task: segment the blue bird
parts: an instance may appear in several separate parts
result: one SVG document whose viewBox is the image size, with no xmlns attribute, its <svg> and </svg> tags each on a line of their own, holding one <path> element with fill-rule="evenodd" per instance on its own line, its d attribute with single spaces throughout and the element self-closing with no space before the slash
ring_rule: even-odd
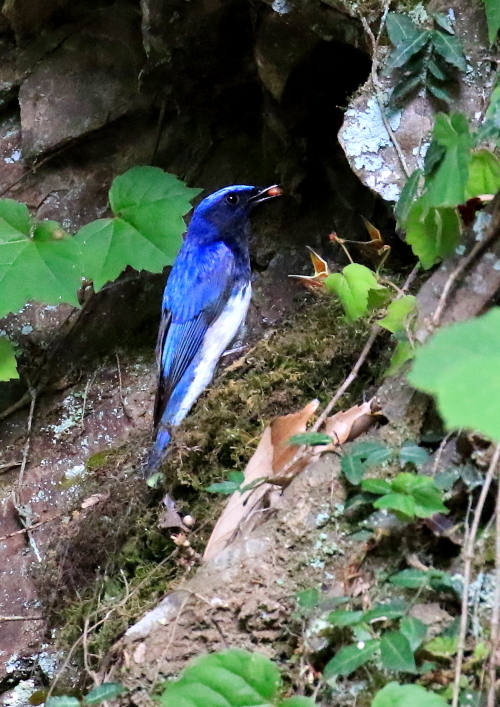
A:
<svg viewBox="0 0 500 707">
<path fill-rule="evenodd" d="M 183 244 L 175 261 L 164 291 L 161 321 L 156 350 L 159 375 L 154 414 L 156 438 L 147 463 L 147 475 L 157 472 L 165 455 L 174 428 L 181 423 L 199 396 L 211 381 L 219 359 L 235 337 L 246 316 L 251 296 L 251 275 L 248 245 L 250 226 L 249 213 L 256 205 L 282 194 L 282 190 L 276 185 L 263 189 L 245 185 L 235 185 L 220 190 L 202 200 L 194 212 Z"/>
</svg>

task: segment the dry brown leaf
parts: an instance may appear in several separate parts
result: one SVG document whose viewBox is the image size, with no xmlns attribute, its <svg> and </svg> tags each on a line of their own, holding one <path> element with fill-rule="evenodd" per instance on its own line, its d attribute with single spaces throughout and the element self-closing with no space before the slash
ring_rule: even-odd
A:
<svg viewBox="0 0 500 707">
<path fill-rule="evenodd" d="M 81 504 L 81 509 L 86 509 L 98 504 L 108 499 L 110 494 L 104 494 L 98 493 L 90 496 L 84 500 Z"/>
<path fill-rule="evenodd" d="M 356 438 L 368 430 L 376 422 L 377 418 L 376 413 L 372 413 L 372 407 L 373 401 L 371 400 L 360 405 L 354 406 L 348 410 L 339 412 L 325 420 L 325 433 L 332 437 L 334 441 L 333 445 L 329 445 L 324 451 L 334 448 Z"/>
<path fill-rule="evenodd" d="M 319 402 L 315 399 L 299 412 L 277 418 L 265 429 L 255 453 L 250 460 L 244 472 L 245 486 L 262 478 L 272 478 L 282 470 L 293 458 L 299 447 L 287 445 L 287 440 L 295 434 L 305 431 L 308 422 L 317 409 Z M 249 519 L 262 504 L 264 499 L 273 487 L 271 483 L 265 483 L 244 493 L 237 491 L 231 496 L 214 529 L 205 550 L 204 559 L 210 560 L 222 551 L 234 537 L 237 530 L 241 528 L 244 521 Z"/>
<path fill-rule="evenodd" d="M 292 275 L 288 276 L 292 278 L 297 279 L 308 289 L 314 292 L 323 289 L 323 285 L 324 281 L 330 274 L 328 263 L 311 248 L 309 246 L 308 248 L 314 269 L 314 276 Z"/>
</svg>

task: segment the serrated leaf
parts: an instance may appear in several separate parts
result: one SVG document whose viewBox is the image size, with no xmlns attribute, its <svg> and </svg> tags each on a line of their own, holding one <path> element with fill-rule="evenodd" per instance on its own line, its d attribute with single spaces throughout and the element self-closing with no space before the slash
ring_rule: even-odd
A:
<svg viewBox="0 0 500 707">
<path fill-rule="evenodd" d="M 432 31 L 432 43 L 434 48 L 447 62 L 461 71 L 465 72 L 467 70 L 467 66 L 461 43 L 456 37 L 437 30 Z"/>
<path fill-rule="evenodd" d="M 416 298 L 412 295 L 407 295 L 395 300 L 388 305 L 386 316 L 376 322 L 377 324 L 393 333 L 400 331 L 404 331 L 409 315 L 415 310 L 416 302 Z"/>
<path fill-rule="evenodd" d="M 425 644 L 425 650 L 431 654 L 437 657 L 451 658 L 458 651 L 458 638 L 455 636 L 446 636 L 440 635 Z"/>
<path fill-rule="evenodd" d="M 420 31 L 412 20 L 407 14 L 401 13 L 389 12 L 386 19 L 386 27 L 389 38 L 393 45 L 397 46 L 403 41 L 410 39 L 420 32 Z"/>
<path fill-rule="evenodd" d="M 413 569 L 407 569 L 389 577 L 389 582 L 394 585 L 412 589 L 419 589 L 425 587 L 429 584 L 429 573 L 421 570 Z"/>
<path fill-rule="evenodd" d="M 16 312 L 31 300 L 54 305 L 64 302 L 78 307 L 77 291 L 80 287 L 82 272 L 78 248 L 74 238 L 70 237 L 59 227 L 62 237 L 54 238 L 54 228 L 40 224 L 35 229 L 31 224 L 27 205 L 3 198 L 0 202 L 0 318 L 11 312 Z M 56 222 L 49 222 L 51 226 Z"/>
<path fill-rule="evenodd" d="M 402 634 L 407 638 L 412 652 L 414 652 L 418 649 L 425 639 L 427 634 L 427 626 L 420 620 L 411 616 L 406 616 L 401 620 L 399 629 Z"/>
<path fill-rule="evenodd" d="M 0 336 L 0 381 L 7 381 L 11 379 L 18 379 L 19 375 L 17 369 L 17 361 L 12 343 L 6 336 Z"/>
<path fill-rule="evenodd" d="M 354 485 L 358 485 L 363 477 L 366 470 L 363 464 L 359 458 L 351 455 L 347 455 L 342 458 L 340 464 L 341 470 L 348 481 Z"/>
<path fill-rule="evenodd" d="M 379 647 L 380 641 L 374 639 L 363 642 L 359 642 L 354 645 L 342 647 L 330 661 L 326 664 L 323 675 L 324 679 L 327 681 L 337 676 L 347 676 L 359 667 L 369 661 Z"/>
<path fill-rule="evenodd" d="M 467 199 L 484 194 L 496 194 L 500 187 L 500 160 L 490 151 L 486 149 L 481 149 L 472 153 L 472 157 L 469 167 L 469 178 L 465 190 L 465 198 Z"/>
<path fill-rule="evenodd" d="M 120 683 L 112 682 L 103 683 L 90 691 L 83 699 L 84 704 L 94 705 L 96 704 L 100 704 L 105 701 L 114 699 L 128 689 Z"/>
<path fill-rule="evenodd" d="M 454 113 L 449 116 L 440 112 L 436 117 L 432 135 L 433 141 L 445 149 L 444 155 L 432 172 L 426 178 L 426 194 L 427 202 L 430 206 L 441 207 L 454 207 L 464 201 L 465 189 L 468 178 L 468 170 L 470 159 L 471 138 L 467 119 L 462 113 Z"/>
<path fill-rule="evenodd" d="M 485 0 L 485 7 L 488 30 L 489 43 L 493 45 L 496 40 L 498 32 L 500 28 L 500 6 L 497 0 Z"/>
<path fill-rule="evenodd" d="M 52 696 L 47 699 L 44 703 L 45 707 L 79 707 L 80 703 L 78 699 L 70 696 L 65 695 L 63 696 Z"/>
<path fill-rule="evenodd" d="M 161 707 L 221 707 L 246 707 L 269 704 L 275 697 L 281 681 L 278 669 L 268 658 L 257 652 L 252 653 L 239 649 L 228 649 L 199 658 L 195 663 L 185 669 L 177 682 L 169 683 L 160 698 Z"/>
<path fill-rule="evenodd" d="M 380 479 L 364 479 L 361 483 L 362 489 L 370 493 L 374 493 L 380 495 L 390 493 L 392 489 L 391 485 L 387 481 Z"/>
<path fill-rule="evenodd" d="M 439 410 L 448 427 L 474 429 L 500 442 L 500 308 L 494 308 L 481 317 L 451 325 L 438 332 L 418 351 L 409 379 L 414 387 L 436 395 Z"/>
<path fill-rule="evenodd" d="M 99 290 L 107 281 L 115 279 L 127 266 L 152 272 L 160 272 L 167 265 L 172 263 L 182 243 L 181 235 L 186 228 L 182 218 L 191 208 L 190 200 L 201 190 L 187 188 L 180 180 L 156 167 L 136 167 L 115 178 L 109 193 L 111 207 L 117 218 L 95 221 L 83 227 L 75 237 L 81 247 L 85 276 L 94 281 L 94 289 Z"/>
<path fill-rule="evenodd" d="M 411 463 L 415 465 L 419 469 L 428 461 L 429 455 L 427 451 L 412 441 L 406 440 L 402 445 L 399 451 L 399 459 L 402 464 Z"/>
<path fill-rule="evenodd" d="M 398 44 L 389 57 L 385 67 L 385 71 L 390 71 L 396 68 L 402 67 L 413 56 L 423 48 L 431 38 L 431 32 L 424 30 L 417 31 L 419 32 Z"/>
<path fill-rule="evenodd" d="M 327 445 L 332 443 L 332 438 L 328 435 L 324 433 L 310 432 L 305 432 L 303 433 L 299 433 L 289 438 L 287 443 L 291 445 L 303 445 L 310 446 Z"/>
<path fill-rule="evenodd" d="M 364 316 L 368 313 L 370 307 L 369 302 L 369 295 L 371 291 L 380 291 L 387 292 L 388 289 L 379 284 L 373 272 L 365 266 L 356 263 L 352 263 L 344 268 L 342 273 L 335 273 L 328 276 L 324 282 L 326 288 L 338 296 L 344 309 L 346 316 L 349 321 L 354 321 Z"/>
<path fill-rule="evenodd" d="M 365 612 L 363 616 L 363 621 L 369 623 L 378 620 L 393 620 L 404 616 L 409 606 L 407 602 L 401 601 L 396 601 L 394 602 L 390 602 L 383 604 L 378 604 L 375 608 Z"/>
<path fill-rule="evenodd" d="M 299 608 L 306 609 L 314 609 L 318 605 L 320 594 L 318 588 L 308 588 L 310 589 L 303 590 L 296 593 L 295 598 L 297 602 Z"/>
<path fill-rule="evenodd" d="M 376 500 L 373 504 L 374 508 L 393 511 L 397 514 L 401 514 L 407 518 L 414 518 L 416 514 L 416 505 L 412 496 L 407 495 L 400 493 L 389 493 Z"/>
<path fill-rule="evenodd" d="M 392 682 L 385 685 L 376 695 L 370 707 L 448 707 L 448 702 L 434 692 L 430 692 L 418 685 L 401 685 L 396 682 Z"/>
<path fill-rule="evenodd" d="M 384 376 L 391 376 L 399 372 L 403 365 L 414 357 L 415 350 L 409 341 L 399 341 L 391 357 L 389 367 L 384 374 Z"/>
<path fill-rule="evenodd" d="M 398 631 L 389 631 L 384 634 L 380 643 L 381 659 L 382 663 L 386 669 L 413 673 L 417 671 L 414 657 L 407 637 Z"/>
<path fill-rule="evenodd" d="M 359 623 L 363 615 L 363 611 L 336 610 L 330 613 L 328 617 L 328 622 L 335 626 L 340 627 L 351 626 L 357 623 Z"/>
<path fill-rule="evenodd" d="M 406 223 L 407 241 L 411 246 L 414 253 L 419 259 L 424 269 L 428 269 L 451 253 L 457 245 L 461 234 L 461 227 L 460 220 L 455 208 L 441 208 L 429 207 L 424 197 L 420 198 L 414 204 L 411 209 Z"/>
<path fill-rule="evenodd" d="M 395 214 L 399 225 L 404 225 L 413 202 L 417 196 L 419 187 L 419 183 L 423 174 L 422 169 L 415 169 L 407 180 L 402 190 L 397 204 L 395 210 Z"/>
</svg>

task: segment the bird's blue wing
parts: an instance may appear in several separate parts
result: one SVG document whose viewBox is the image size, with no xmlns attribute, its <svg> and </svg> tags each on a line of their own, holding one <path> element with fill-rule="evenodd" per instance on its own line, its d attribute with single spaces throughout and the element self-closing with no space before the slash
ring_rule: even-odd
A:
<svg viewBox="0 0 500 707">
<path fill-rule="evenodd" d="M 220 316 L 234 283 L 234 273 L 235 263 L 232 251 L 222 242 L 203 247 L 191 247 L 186 241 L 170 274 L 164 294 L 162 310 L 162 319 L 157 346 L 157 358 L 159 370 L 159 377 L 154 416 L 155 426 L 160 422 L 171 394 L 181 379 L 200 348 L 208 328 Z"/>
</svg>

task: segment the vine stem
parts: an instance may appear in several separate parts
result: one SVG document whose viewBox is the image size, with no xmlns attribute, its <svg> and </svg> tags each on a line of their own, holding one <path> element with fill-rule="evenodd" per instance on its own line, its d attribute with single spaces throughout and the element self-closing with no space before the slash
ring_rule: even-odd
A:
<svg viewBox="0 0 500 707">
<path fill-rule="evenodd" d="M 458 707 L 459 694 L 460 690 L 460 681 L 462 669 L 468 618 L 468 595 L 472 570 L 472 564 L 474 557 L 474 550 L 478 529 L 486 498 L 497 467 L 500 459 L 500 443 L 495 448 L 481 491 L 475 511 L 470 532 L 466 540 L 464 560 L 464 578 L 460 625 L 453 689 L 452 707 Z"/>
</svg>

